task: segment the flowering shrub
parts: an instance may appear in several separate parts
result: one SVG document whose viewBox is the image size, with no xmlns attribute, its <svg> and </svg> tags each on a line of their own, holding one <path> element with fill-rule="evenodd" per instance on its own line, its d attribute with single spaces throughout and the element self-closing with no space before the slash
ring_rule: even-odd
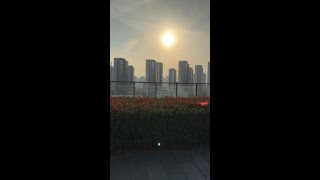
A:
<svg viewBox="0 0 320 180">
<path fill-rule="evenodd" d="M 209 98 L 198 97 L 190 98 L 144 98 L 112 97 L 110 104 L 110 150 L 116 150 L 122 148 L 132 147 L 149 148 L 156 147 L 157 143 L 161 141 L 161 146 L 169 147 L 183 145 L 194 145 L 198 143 L 203 143 L 208 142 L 210 131 L 210 103 Z"/>
</svg>

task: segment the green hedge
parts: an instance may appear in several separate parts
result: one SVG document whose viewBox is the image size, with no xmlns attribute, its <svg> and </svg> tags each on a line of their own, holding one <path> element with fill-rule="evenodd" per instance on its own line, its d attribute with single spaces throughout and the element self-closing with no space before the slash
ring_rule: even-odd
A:
<svg viewBox="0 0 320 180">
<path fill-rule="evenodd" d="M 110 150 L 115 151 L 120 149 L 133 148 L 157 148 L 157 143 L 161 142 L 161 148 L 172 147 L 177 147 L 187 145 L 192 145 L 205 144 L 209 143 L 210 131 L 210 106 L 190 106 L 174 111 L 163 110 L 159 109 L 155 110 L 141 110 L 129 111 L 124 109 L 115 111 L 111 110 L 110 125 Z"/>
</svg>

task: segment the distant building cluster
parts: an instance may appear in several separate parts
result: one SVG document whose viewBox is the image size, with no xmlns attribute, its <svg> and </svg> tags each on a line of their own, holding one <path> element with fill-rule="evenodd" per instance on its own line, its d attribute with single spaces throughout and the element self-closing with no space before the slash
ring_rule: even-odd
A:
<svg viewBox="0 0 320 180">
<path fill-rule="evenodd" d="M 195 65 L 195 69 L 193 69 L 186 60 L 179 61 L 178 67 L 178 71 L 174 68 L 169 68 L 168 76 L 164 77 L 163 74 L 163 63 L 157 61 L 153 59 L 146 59 L 146 67 L 145 76 L 140 77 L 136 77 L 135 74 L 134 67 L 130 65 L 126 59 L 122 58 L 114 58 L 114 63 L 110 66 L 111 96 L 133 96 L 133 92 L 135 96 L 150 97 L 159 97 L 176 96 L 180 97 L 201 96 L 210 96 L 210 85 L 200 83 L 210 83 L 210 62 L 208 62 L 208 71 L 207 69 L 208 77 L 204 72 L 202 65 Z M 176 83 L 180 84 L 177 87 Z M 191 83 L 198 83 L 196 85 Z"/>
</svg>

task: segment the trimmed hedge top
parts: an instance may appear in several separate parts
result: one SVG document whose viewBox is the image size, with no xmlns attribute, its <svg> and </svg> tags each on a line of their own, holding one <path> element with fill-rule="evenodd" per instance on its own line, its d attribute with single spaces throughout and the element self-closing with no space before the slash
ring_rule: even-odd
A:
<svg viewBox="0 0 320 180">
<path fill-rule="evenodd" d="M 130 112 L 139 110 L 150 111 L 158 111 L 159 109 L 166 110 L 174 111 L 179 110 L 185 110 L 186 108 L 189 110 L 193 108 L 199 108 L 203 102 L 208 102 L 207 106 L 205 107 L 210 108 L 210 102 L 209 102 L 210 98 L 206 98 L 202 97 L 198 98 L 197 97 L 187 98 L 173 98 L 169 97 L 165 98 L 145 98 L 137 97 L 139 98 L 125 97 L 112 97 L 110 102 L 111 106 L 111 112 L 118 111 L 126 111 Z"/>
</svg>

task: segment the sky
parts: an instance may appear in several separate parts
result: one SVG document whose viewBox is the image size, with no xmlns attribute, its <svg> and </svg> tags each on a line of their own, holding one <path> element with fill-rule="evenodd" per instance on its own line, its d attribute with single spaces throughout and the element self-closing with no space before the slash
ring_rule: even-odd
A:
<svg viewBox="0 0 320 180">
<path fill-rule="evenodd" d="M 129 64 L 133 66 L 135 70 L 135 77 L 145 76 L 146 66 L 146 59 L 152 59 L 163 63 L 163 73 L 164 77 L 168 75 L 169 68 L 175 68 L 178 72 L 178 62 L 185 59 L 194 70 L 196 65 L 202 65 L 205 73 L 207 74 L 208 63 L 210 60 L 210 0 L 111 0 L 110 5 L 110 55 L 110 64 L 114 62 L 115 57 L 125 58 Z M 166 47 L 162 42 L 162 36 L 169 31 L 174 37 L 175 41 L 172 46 Z"/>
</svg>

